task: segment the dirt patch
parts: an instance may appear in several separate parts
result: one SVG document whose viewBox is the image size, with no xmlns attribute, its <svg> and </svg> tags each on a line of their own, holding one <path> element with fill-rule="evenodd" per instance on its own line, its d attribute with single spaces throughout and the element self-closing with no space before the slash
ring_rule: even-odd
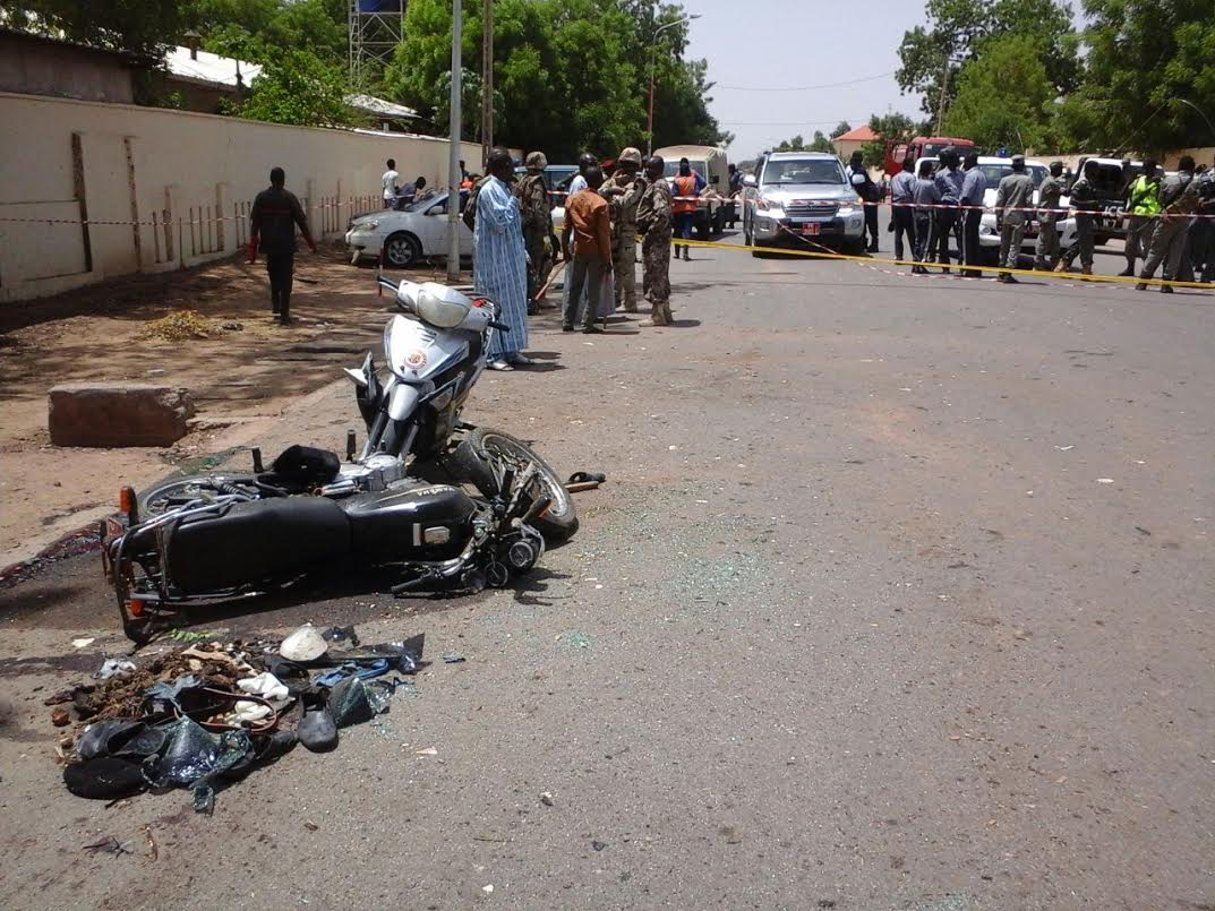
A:
<svg viewBox="0 0 1215 911">
<path fill-rule="evenodd" d="M 26 558 L 110 505 L 121 484 L 144 486 L 171 472 L 176 464 L 240 442 L 261 422 L 277 418 L 285 404 L 340 377 L 340 368 L 355 364 L 364 351 L 377 349 L 391 300 L 377 294 L 373 269 L 351 266 L 343 249 L 335 245 L 298 257 L 292 303 L 294 325 L 282 327 L 271 319 L 264 266 L 233 259 L 190 270 L 128 278 L 40 300 L 0 307 L 0 495 L 6 507 L 0 513 L 0 567 Z M 46 429 L 48 389 L 61 382 L 144 382 L 187 387 L 199 408 L 194 431 L 172 448 L 95 450 L 51 447 Z M 188 322 L 209 327 L 206 333 L 154 331 L 183 323 L 184 312 L 193 313 Z M 427 281 L 443 277 L 436 268 L 393 274 Z"/>
</svg>

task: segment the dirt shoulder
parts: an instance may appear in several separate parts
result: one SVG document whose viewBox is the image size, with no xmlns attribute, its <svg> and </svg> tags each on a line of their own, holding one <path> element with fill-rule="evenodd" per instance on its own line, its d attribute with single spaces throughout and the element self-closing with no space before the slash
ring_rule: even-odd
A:
<svg viewBox="0 0 1215 911">
<path fill-rule="evenodd" d="M 284 328 L 270 318 L 265 267 L 232 260 L 185 271 L 124 279 L 41 300 L 7 305 L 0 311 L 0 558 L 0 570 L 31 557 L 51 543 L 108 511 L 120 485 L 146 486 L 182 466 L 248 443 L 292 402 L 334 381 L 366 351 L 376 349 L 386 318 L 387 299 L 377 295 L 373 269 L 351 266 L 343 250 L 333 246 L 298 257 L 292 307 L 296 323 Z M 51 446 L 47 429 L 47 393 L 60 382 L 144 382 L 186 387 L 192 391 L 199 411 L 191 433 L 171 448 L 84 449 Z M 181 311 L 194 311 L 206 333 L 175 341 L 147 333 L 163 319 Z M 425 281 L 442 275 L 430 268 L 410 275 Z"/>
</svg>

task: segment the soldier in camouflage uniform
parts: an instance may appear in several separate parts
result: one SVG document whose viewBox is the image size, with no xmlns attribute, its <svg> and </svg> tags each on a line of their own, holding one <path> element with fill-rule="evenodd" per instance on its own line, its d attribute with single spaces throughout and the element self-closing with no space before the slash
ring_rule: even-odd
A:
<svg viewBox="0 0 1215 911">
<path fill-rule="evenodd" d="M 672 235 L 672 197 L 670 188 L 663 176 L 665 163 L 661 156 L 653 156 L 647 161 L 645 174 L 647 181 L 638 206 L 637 221 L 639 229 L 645 232 L 642 248 L 645 295 L 652 306 L 651 319 L 641 321 L 640 326 L 667 326 L 672 322 L 669 300 L 670 293 L 669 270 Z"/>
<path fill-rule="evenodd" d="M 611 205 L 612 231 L 612 250 L 616 305 L 623 304 L 625 312 L 637 312 L 635 270 L 638 205 L 645 185 L 637 176 L 643 161 L 639 149 L 630 147 L 623 150 L 617 160 L 615 172 L 599 191 Z"/>
<path fill-rule="evenodd" d="M 528 292 L 529 311 L 534 312 L 539 305 L 535 298 L 537 293 L 547 279 L 549 268 L 549 259 L 546 245 L 551 228 L 550 208 L 547 184 L 543 173 L 547 165 L 546 156 L 541 152 L 531 152 L 526 159 L 527 174 L 520 180 L 515 189 L 520 205 L 525 246 L 529 258 L 528 275 Z"/>
</svg>

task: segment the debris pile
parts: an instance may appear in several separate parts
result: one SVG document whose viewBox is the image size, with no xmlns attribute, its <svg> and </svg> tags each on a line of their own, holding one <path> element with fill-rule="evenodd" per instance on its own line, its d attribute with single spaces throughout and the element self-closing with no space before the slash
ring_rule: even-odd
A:
<svg viewBox="0 0 1215 911">
<path fill-rule="evenodd" d="M 142 339 L 159 339 L 172 342 L 178 342 L 193 339 L 207 339 L 217 332 L 217 326 L 196 311 L 190 310 L 179 310 L 151 322 L 144 326 L 137 335 Z"/>
<path fill-rule="evenodd" d="M 395 688 L 422 668 L 423 637 L 362 647 L 352 626 L 321 631 L 307 623 L 279 642 L 197 644 L 156 657 L 141 665 L 106 660 L 95 681 L 49 697 L 55 723 L 70 724 L 69 707 L 82 726 L 61 744 L 65 784 L 71 793 L 85 798 L 116 800 L 147 790 L 188 789 L 197 812 L 212 812 L 217 791 L 281 757 L 299 744 L 316 753 L 336 749 L 341 728 L 369 721 L 387 710 Z"/>
</svg>

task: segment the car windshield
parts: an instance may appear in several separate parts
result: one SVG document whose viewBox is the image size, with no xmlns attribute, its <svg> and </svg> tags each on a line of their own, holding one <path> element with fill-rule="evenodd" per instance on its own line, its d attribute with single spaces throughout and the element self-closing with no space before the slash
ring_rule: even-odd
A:
<svg viewBox="0 0 1215 911">
<path fill-rule="evenodd" d="M 677 176 L 679 167 L 679 161 L 665 161 L 664 176 L 670 178 Z M 707 169 L 705 161 L 700 161 L 690 160 L 689 164 L 692 170 L 700 174 L 702 178 L 706 176 Z"/>
<path fill-rule="evenodd" d="M 995 188 L 1004 177 L 1012 173 L 1011 164 L 981 164 L 979 166 L 985 177 L 988 188 Z M 1047 175 L 1047 170 L 1043 165 L 1026 164 L 1026 172 L 1032 178 L 1034 188 L 1038 188 Z"/>
<path fill-rule="evenodd" d="M 846 181 L 840 165 L 835 159 L 805 159 L 771 160 L 766 163 L 760 183 L 765 185 L 778 184 L 844 184 Z"/>
</svg>

